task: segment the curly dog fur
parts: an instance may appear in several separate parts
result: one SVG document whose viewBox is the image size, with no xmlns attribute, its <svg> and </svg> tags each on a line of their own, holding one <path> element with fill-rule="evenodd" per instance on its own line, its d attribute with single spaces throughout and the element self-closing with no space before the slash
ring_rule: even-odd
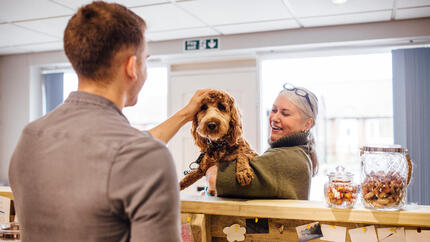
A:
<svg viewBox="0 0 430 242">
<path fill-rule="evenodd" d="M 180 182 L 181 191 L 189 186 L 205 175 L 208 168 L 220 162 L 226 162 L 237 161 L 236 170 L 236 178 L 238 183 L 243 186 L 247 185 L 252 181 L 254 174 L 248 162 L 258 155 L 252 150 L 247 142 L 242 136 L 242 131 L 241 114 L 236 106 L 234 98 L 224 91 L 216 90 L 212 90 L 203 98 L 200 110 L 195 116 L 192 125 L 191 132 L 195 141 L 195 144 L 199 147 L 202 154 L 199 167 L 186 175 Z"/>
</svg>

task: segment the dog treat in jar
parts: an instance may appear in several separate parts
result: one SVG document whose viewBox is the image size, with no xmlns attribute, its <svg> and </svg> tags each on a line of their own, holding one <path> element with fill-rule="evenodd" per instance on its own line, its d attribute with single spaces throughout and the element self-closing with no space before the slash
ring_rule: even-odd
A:
<svg viewBox="0 0 430 242">
<path fill-rule="evenodd" d="M 412 164 L 409 157 L 407 149 L 399 147 L 373 147 L 365 146 L 361 148 L 361 179 L 362 177 L 361 185 L 363 205 L 367 208 L 382 210 L 397 210 L 403 207 L 405 203 L 406 192 L 406 188 L 410 181 L 412 173 Z"/>
<path fill-rule="evenodd" d="M 0 224 L 0 241 L 20 241 L 20 231 L 19 224 L 16 222 L 13 222 L 5 224 Z"/>
<path fill-rule="evenodd" d="M 358 194 L 359 186 L 353 183 L 353 174 L 350 172 L 345 172 L 345 168 L 339 165 L 336 169 L 336 172 L 332 172 L 328 173 L 328 182 L 325 184 L 324 189 L 325 198 L 327 203 L 330 207 L 341 208 L 351 208 L 355 205 Z"/>
</svg>

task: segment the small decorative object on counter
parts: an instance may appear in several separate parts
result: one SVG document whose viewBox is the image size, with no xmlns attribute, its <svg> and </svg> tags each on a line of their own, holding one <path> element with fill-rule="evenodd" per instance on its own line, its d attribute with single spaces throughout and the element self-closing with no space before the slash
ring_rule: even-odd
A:
<svg viewBox="0 0 430 242">
<path fill-rule="evenodd" d="M 242 227 L 238 224 L 234 224 L 229 227 L 225 227 L 223 230 L 223 232 L 227 235 L 227 239 L 229 242 L 238 241 L 244 241 L 245 239 L 246 228 Z"/>
<path fill-rule="evenodd" d="M 359 186 L 353 183 L 353 173 L 349 172 L 345 172 L 345 168 L 341 166 L 336 167 L 336 172 L 331 172 L 327 174 L 328 178 L 328 182 L 325 184 L 324 189 L 325 198 L 327 203 L 330 207 L 341 208 L 352 208 L 355 204 L 358 194 Z"/>
<path fill-rule="evenodd" d="M 16 222 L 10 222 L 12 223 L 2 224 L 0 226 L 0 240 L 3 241 L 19 241 L 20 239 L 19 224 Z"/>
<path fill-rule="evenodd" d="M 362 180 L 361 184 L 363 205 L 367 208 L 382 210 L 397 210 L 403 207 L 405 203 L 406 192 L 406 188 L 411 179 L 412 173 L 412 163 L 409 157 L 408 150 L 399 146 L 395 147 L 377 147 L 363 146 L 360 153 L 361 159 L 361 176 Z"/>
</svg>

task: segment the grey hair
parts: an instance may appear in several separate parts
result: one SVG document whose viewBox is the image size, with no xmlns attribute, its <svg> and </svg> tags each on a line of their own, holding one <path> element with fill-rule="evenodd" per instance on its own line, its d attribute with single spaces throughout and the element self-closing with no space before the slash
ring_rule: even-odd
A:
<svg viewBox="0 0 430 242">
<path fill-rule="evenodd" d="M 297 89 L 305 91 L 308 95 L 310 102 L 312 105 L 312 110 L 311 108 L 306 98 L 306 97 L 301 96 L 296 94 L 296 91 L 292 91 L 284 89 L 281 91 L 279 95 L 283 95 L 284 96 L 293 103 L 301 110 L 303 115 L 305 119 L 312 118 L 314 119 L 313 125 L 315 125 L 316 117 L 317 119 L 318 109 L 318 100 L 314 93 L 313 93 L 307 89 L 302 87 L 296 87 Z"/>
<path fill-rule="evenodd" d="M 296 90 L 290 90 L 284 89 L 278 94 L 284 96 L 293 103 L 301 110 L 302 116 L 304 119 L 313 118 L 313 122 L 312 127 L 315 126 L 317 116 L 318 112 L 318 100 L 314 93 L 302 87 L 295 87 L 299 90 L 303 90 L 307 93 L 311 104 L 308 103 L 307 98 L 296 94 Z M 314 176 L 318 173 L 319 164 L 317 156 L 315 149 L 315 139 L 310 131 L 303 131 L 307 136 L 307 142 L 305 151 L 309 156 L 311 160 L 312 164 L 312 176 Z M 312 110 L 310 106 L 312 104 Z"/>
</svg>

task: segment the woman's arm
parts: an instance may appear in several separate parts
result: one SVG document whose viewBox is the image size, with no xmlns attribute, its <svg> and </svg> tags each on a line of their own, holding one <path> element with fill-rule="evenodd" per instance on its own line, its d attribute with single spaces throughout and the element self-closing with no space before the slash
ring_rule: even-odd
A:
<svg viewBox="0 0 430 242">
<path fill-rule="evenodd" d="M 206 171 L 206 176 L 208 187 L 208 188 L 207 192 L 210 194 L 216 194 L 216 181 L 217 177 L 218 167 L 219 166 L 215 165 L 211 167 Z"/>
<path fill-rule="evenodd" d="M 209 168 L 206 177 L 208 181 L 208 192 L 215 190 L 218 196 L 252 198 L 276 198 L 299 199 L 308 199 L 308 195 L 310 188 L 311 170 L 309 166 L 309 162 L 307 157 L 299 147 L 290 147 L 288 148 L 270 149 L 270 150 L 250 161 L 250 165 L 254 172 L 254 177 L 250 184 L 246 186 L 239 185 L 236 180 L 236 161 L 219 163 L 217 167 L 213 167 Z"/>
<path fill-rule="evenodd" d="M 182 126 L 193 119 L 194 115 L 198 112 L 200 108 L 201 102 L 204 96 L 209 90 L 205 89 L 196 91 L 194 95 L 190 100 L 188 104 L 168 119 L 159 125 L 149 130 L 152 136 L 166 143 L 175 135 Z"/>
</svg>

